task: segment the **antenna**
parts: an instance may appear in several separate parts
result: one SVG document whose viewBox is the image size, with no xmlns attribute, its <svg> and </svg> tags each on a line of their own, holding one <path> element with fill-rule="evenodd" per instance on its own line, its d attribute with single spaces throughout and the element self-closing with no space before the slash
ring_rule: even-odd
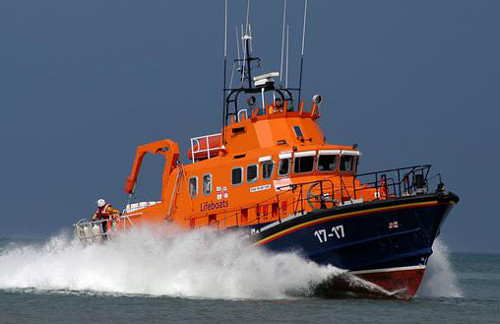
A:
<svg viewBox="0 0 500 324">
<path fill-rule="evenodd" d="M 287 25 L 286 42 L 286 69 L 285 88 L 288 88 L 288 75 L 289 68 L 288 70 L 289 64 L 289 25 Z"/>
<path fill-rule="evenodd" d="M 240 62 L 241 58 L 240 55 L 240 51 L 239 42 L 240 42 L 238 33 L 238 29 L 236 26 L 235 28 L 236 42 L 238 55 L 238 59 Z"/>
<path fill-rule="evenodd" d="M 242 45 L 241 43 L 243 53 L 243 57 L 242 66 L 241 71 L 242 69 L 241 78 L 241 82 L 243 82 L 244 78 L 245 67 L 246 57 L 246 49 L 244 39 L 243 26 L 241 23 L 241 39 Z"/>
<path fill-rule="evenodd" d="M 250 0 L 247 0 L 247 7 L 246 20 L 245 31 L 245 35 L 249 34 L 248 33 L 249 23 L 249 16 L 250 4 Z"/>
<path fill-rule="evenodd" d="M 223 146 L 224 144 L 224 128 L 226 109 L 226 84 L 227 70 L 226 72 L 227 66 L 227 18 L 228 0 L 225 0 L 224 5 L 224 65 L 223 74 L 224 72 L 223 81 L 223 104 L 222 129 L 221 134 L 222 132 L 222 138 L 221 142 Z"/>
<path fill-rule="evenodd" d="M 226 59 L 227 55 L 227 14 L 228 0 L 225 0 L 224 9 L 224 56 Z"/>
<path fill-rule="evenodd" d="M 284 49 L 285 43 L 284 45 L 285 32 L 286 14 L 287 0 L 284 0 L 283 13 L 282 35 L 281 53 L 280 70 L 280 82 L 282 82 L 283 70 L 283 65 Z"/>
<path fill-rule="evenodd" d="M 307 6 L 308 0 L 304 0 L 304 9 L 303 28 L 302 40 L 301 57 L 300 69 L 299 80 L 299 89 L 298 102 L 300 105 L 301 95 L 302 75 L 303 71 L 303 58 L 304 54 L 305 34 L 306 26 L 307 10 Z"/>
<path fill-rule="evenodd" d="M 304 11 L 303 28 L 302 43 L 301 56 L 305 55 L 304 54 L 305 35 L 306 26 L 307 12 L 307 6 L 308 0 L 305 0 Z"/>
<path fill-rule="evenodd" d="M 253 39 L 252 35 L 251 24 L 249 24 L 249 37 L 250 35 L 249 46 L 250 52 L 254 51 L 252 49 L 252 43 Z"/>
</svg>

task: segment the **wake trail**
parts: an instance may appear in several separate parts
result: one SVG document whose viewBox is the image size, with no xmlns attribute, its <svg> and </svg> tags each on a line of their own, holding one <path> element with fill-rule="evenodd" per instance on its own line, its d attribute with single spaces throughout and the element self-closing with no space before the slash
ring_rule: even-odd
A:
<svg viewBox="0 0 500 324">
<path fill-rule="evenodd" d="M 316 296 L 321 297 L 343 297 L 347 291 L 352 289 L 383 297 L 390 297 L 394 294 L 332 266 L 322 266 L 304 258 L 297 252 L 272 253 L 262 248 L 256 248 L 241 232 L 223 233 L 208 228 L 184 232 L 175 229 L 166 234 L 164 230 L 142 228 L 103 244 L 96 244 L 84 247 L 70 234 L 58 234 L 45 243 L 9 245 L 0 250 L 0 289 L 9 290 L 76 292 L 85 292 L 126 295 L 170 296 L 200 298 L 239 299 L 275 299 Z M 457 297 L 462 295 L 449 262 L 445 246 L 437 240 L 419 296 Z"/>
<path fill-rule="evenodd" d="M 276 254 L 254 247 L 237 232 L 223 234 L 207 228 L 169 236 L 150 229 L 135 230 L 129 234 L 103 244 L 97 244 L 85 247 L 68 235 L 57 235 L 44 244 L 9 247 L 0 253 L 0 289 L 23 289 L 85 291 L 124 294 L 136 294 L 158 296 L 176 296 L 210 298 L 246 298 L 267 299 L 284 298 L 294 295 L 309 295 L 313 286 L 344 271 L 331 266 L 321 266 L 305 259 L 293 252 Z"/>
</svg>

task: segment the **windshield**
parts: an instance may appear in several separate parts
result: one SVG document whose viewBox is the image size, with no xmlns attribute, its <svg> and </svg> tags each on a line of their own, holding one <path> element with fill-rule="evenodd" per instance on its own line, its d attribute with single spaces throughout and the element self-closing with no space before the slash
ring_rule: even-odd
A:
<svg viewBox="0 0 500 324">
<path fill-rule="evenodd" d="M 294 172 L 297 173 L 301 173 L 312 172 L 314 167 L 314 156 L 306 156 L 302 157 L 299 157 L 295 158 L 294 168 Z"/>
<path fill-rule="evenodd" d="M 337 155 L 320 155 L 318 161 L 318 171 L 323 172 L 329 171 L 333 171 L 336 169 L 337 161 Z"/>
<path fill-rule="evenodd" d="M 357 158 L 358 157 L 347 155 L 343 155 L 345 156 L 341 156 L 340 163 L 340 171 L 342 171 L 351 172 L 356 170 Z"/>
</svg>

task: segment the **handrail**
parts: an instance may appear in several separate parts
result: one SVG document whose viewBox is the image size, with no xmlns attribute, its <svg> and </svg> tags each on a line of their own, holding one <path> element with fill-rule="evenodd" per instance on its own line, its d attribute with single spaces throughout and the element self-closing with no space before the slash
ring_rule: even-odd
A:
<svg viewBox="0 0 500 324">
<path fill-rule="evenodd" d="M 210 159 L 211 157 L 211 151 L 216 151 L 220 149 L 221 148 L 220 144 L 219 146 L 211 147 L 210 145 L 210 141 L 209 139 L 213 137 L 220 137 L 222 133 L 215 133 L 217 134 L 202 135 L 204 136 L 195 137 L 190 139 L 191 152 L 190 153 L 191 156 L 189 157 L 192 161 L 192 163 L 195 163 L 195 155 L 199 153 L 203 153 L 206 152 L 207 154 L 207 158 Z M 199 141 L 203 141 L 204 140 L 206 144 L 206 148 L 202 148 L 201 146 L 201 142 Z"/>
<path fill-rule="evenodd" d="M 418 165 L 407 167 L 390 169 L 356 174 L 353 178 L 353 187 L 354 195 L 356 198 L 358 193 L 364 190 L 375 190 L 375 192 L 379 194 L 375 197 L 377 200 L 382 198 L 386 199 L 390 197 L 401 197 L 428 192 L 429 188 L 429 181 L 437 177 L 439 178 L 439 183 L 442 183 L 441 175 L 438 174 L 429 178 L 428 176 L 432 165 L 427 164 L 425 165 Z M 380 197 L 380 189 L 385 193 L 386 197 Z M 363 179 L 367 179 L 369 181 L 360 181 Z M 361 183 L 358 186 L 357 182 Z"/>
<path fill-rule="evenodd" d="M 135 226 L 131 218 L 138 215 L 131 214 L 129 215 L 123 215 L 115 219 L 111 218 L 107 219 L 92 220 L 84 219 L 79 220 L 74 226 L 75 236 L 84 244 L 88 244 L 96 242 L 101 242 L 110 238 L 117 234 L 123 234 L 127 232 Z M 102 229 L 104 222 L 108 227 L 108 222 L 111 222 L 111 228 L 104 232 Z"/>
<path fill-rule="evenodd" d="M 223 219 L 215 220 L 218 229 L 221 223 L 233 218 L 238 227 L 247 226 L 256 223 L 258 227 L 261 223 L 262 214 L 261 210 L 268 209 L 271 205 L 271 213 L 277 212 L 277 221 L 281 222 L 282 216 L 280 201 L 285 201 L 280 197 L 298 191 L 298 196 L 291 196 L 292 200 L 291 204 L 293 215 L 305 215 L 307 210 L 305 202 L 309 203 L 309 209 L 315 209 L 313 204 L 318 204 L 319 209 L 327 208 L 328 204 L 334 205 L 337 203 L 335 199 L 335 187 L 333 183 L 330 179 L 321 179 L 323 180 L 309 181 L 300 183 L 285 185 L 276 188 L 280 192 L 259 202 L 244 206 L 239 206 L 228 209 L 223 212 L 225 214 Z M 242 210 L 254 210 L 255 217 L 247 219 L 245 223 L 241 223 L 239 219 L 242 211 Z M 185 217 L 185 220 L 194 219 L 192 220 L 209 218 L 210 214 L 204 212 L 196 216 Z M 276 210 L 273 209 L 273 204 L 276 204 Z M 310 188 L 306 191 L 304 188 Z M 268 214 L 265 212 L 264 217 Z"/>
</svg>

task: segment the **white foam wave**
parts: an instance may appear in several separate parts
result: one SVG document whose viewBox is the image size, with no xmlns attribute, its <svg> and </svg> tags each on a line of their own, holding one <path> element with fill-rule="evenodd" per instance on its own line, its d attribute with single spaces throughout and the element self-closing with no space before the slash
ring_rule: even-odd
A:
<svg viewBox="0 0 500 324">
<path fill-rule="evenodd" d="M 463 295 L 461 290 L 457 283 L 457 279 L 450 261 L 449 260 L 449 251 L 446 245 L 441 240 L 436 239 L 433 245 L 433 253 L 428 262 L 422 285 L 418 293 L 419 296 L 424 297 L 462 297 Z"/>
<path fill-rule="evenodd" d="M 343 271 L 330 266 L 320 266 L 293 253 L 272 254 L 262 249 L 256 248 L 242 240 L 240 233 L 221 234 L 209 229 L 202 229 L 169 237 L 152 230 L 141 229 L 106 243 L 84 247 L 68 235 L 57 235 L 45 244 L 11 247 L 0 253 L 0 289 L 29 289 L 86 291 L 125 294 L 163 295 L 211 298 L 286 298 L 290 291 L 306 291 L 309 287 Z"/>
</svg>

